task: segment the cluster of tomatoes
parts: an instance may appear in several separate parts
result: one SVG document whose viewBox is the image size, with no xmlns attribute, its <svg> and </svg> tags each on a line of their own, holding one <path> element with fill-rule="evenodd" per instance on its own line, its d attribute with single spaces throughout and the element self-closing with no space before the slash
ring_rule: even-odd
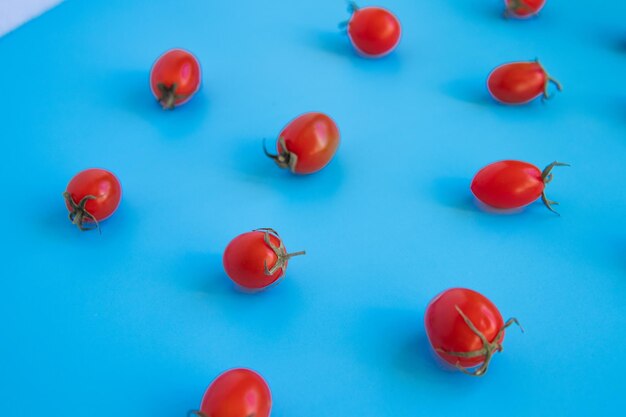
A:
<svg viewBox="0 0 626 417">
<path fill-rule="evenodd" d="M 496 306 L 483 295 L 470 289 L 454 288 L 440 293 L 428 305 L 425 316 L 426 331 L 433 349 L 440 358 L 465 373 L 476 376 L 484 375 L 495 352 L 501 351 L 506 328 L 519 322 L 513 318 L 505 322 Z M 223 265 L 226 275 L 240 287 L 249 291 L 258 291 L 274 285 L 284 278 L 290 259 L 295 256 L 304 255 L 304 251 L 289 253 L 278 233 L 274 229 L 264 228 L 241 234 L 228 243 L 223 255 Z M 552 180 L 554 167 L 566 165 L 555 161 L 542 170 L 532 164 L 520 161 L 508 160 L 493 163 L 479 170 L 471 182 L 470 190 L 482 203 L 493 208 L 507 210 L 523 207 L 539 199 L 551 210 L 556 203 L 545 196 L 545 186 Z M 264 148 L 265 154 L 279 166 L 299 175 L 312 174 L 324 168 L 334 157 L 340 143 L 340 133 L 336 124 L 328 115 L 312 112 L 296 117 L 279 133 L 274 152 Z M 206 391 L 199 410 L 190 413 L 202 417 L 268 417 L 271 407 L 271 392 L 265 380 L 255 372 L 247 369 L 232 369 L 217 377 Z M 119 181 L 114 174 L 103 169 L 87 169 L 71 179 L 64 194 L 70 220 L 81 230 L 100 229 L 100 222 L 112 215 L 120 205 L 122 189 Z M 164 109 L 171 110 L 190 100 L 201 87 L 201 70 L 199 62 L 190 52 L 174 48 L 157 59 L 150 73 L 151 91 Z M 561 85 L 547 73 L 538 61 L 509 63 L 499 66 L 487 78 L 487 88 L 495 100 L 507 104 L 524 104 L 538 97 L 549 98 L 548 88 L 551 82 L 561 91 Z M 401 29 L 399 21 L 390 11 L 377 7 L 360 8 L 350 4 L 351 17 L 345 25 L 350 41 L 359 54 L 368 57 L 381 57 L 393 51 L 400 41 Z M 539 13 L 546 0 L 505 0 L 505 17 L 527 18 Z"/>
</svg>

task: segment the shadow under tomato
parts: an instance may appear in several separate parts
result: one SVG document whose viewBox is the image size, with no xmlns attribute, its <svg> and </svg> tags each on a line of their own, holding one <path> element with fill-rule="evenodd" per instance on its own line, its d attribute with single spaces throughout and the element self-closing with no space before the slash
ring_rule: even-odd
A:
<svg viewBox="0 0 626 417">
<path fill-rule="evenodd" d="M 72 239 L 71 236 L 76 233 L 80 234 L 80 232 L 76 226 L 72 224 L 68 217 L 68 211 L 65 206 L 62 197 L 59 195 L 57 199 L 53 198 L 52 194 L 47 201 L 49 201 L 48 208 L 41 216 L 36 219 L 36 223 L 40 226 L 45 235 L 49 235 L 53 239 L 65 238 Z"/>
<path fill-rule="evenodd" d="M 206 306 L 213 311 L 228 312 L 224 316 L 226 320 L 234 326 L 255 329 L 270 335 L 275 334 L 279 336 L 290 324 L 303 304 L 298 281 L 297 271 L 288 270 L 286 276 L 278 284 L 256 292 L 246 292 L 236 285 L 225 273 L 222 264 L 222 253 L 213 251 L 205 253 L 189 251 L 177 261 L 171 264 L 171 275 L 176 279 L 175 284 L 191 292 L 201 299 L 206 301 Z M 281 317 L 281 320 L 267 320 L 268 315 L 275 317 Z"/>
<path fill-rule="evenodd" d="M 156 416 L 166 416 L 166 415 L 183 417 L 188 415 L 189 410 L 197 409 L 199 402 L 205 392 L 207 385 L 211 382 L 215 375 L 209 373 L 204 369 L 200 367 L 194 367 L 189 363 L 185 363 L 178 368 L 181 372 L 168 373 L 168 379 L 167 383 L 160 381 L 152 391 L 152 398 L 159 398 L 159 401 L 153 401 L 147 400 L 142 403 L 143 407 L 142 412 L 147 415 Z"/>
<path fill-rule="evenodd" d="M 478 211 L 474 202 L 474 197 L 471 193 L 470 188 L 470 179 L 459 177 L 444 177 L 433 180 L 432 191 L 435 201 L 447 207 L 465 211 L 469 211 L 473 212 Z"/>
<path fill-rule="evenodd" d="M 465 375 L 460 374 L 453 368 L 443 364 L 434 353 L 428 341 L 423 324 L 423 312 L 405 309 L 375 307 L 363 311 L 360 315 L 361 319 L 353 328 L 354 333 L 353 338 L 362 342 L 357 345 L 355 354 L 361 358 L 361 362 L 373 366 L 373 372 L 379 372 L 382 378 L 387 378 L 390 372 L 395 374 L 397 378 L 401 378 L 411 382 L 421 389 L 426 389 L 433 384 L 440 384 L 453 391 L 465 392 L 471 383 Z"/>
<path fill-rule="evenodd" d="M 177 139 L 187 137 L 197 132 L 204 123 L 208 123 L 210 115 L 209 108 L 209 100 L 204 86 L 191 100 L 180 107 L 173 110 L 163 110 L 159 104 L 154 99 L 153 103 L 150 120 L 155 128 L 157 128 L 163 137 Z"/>
<path fill-rule="evenodd" d="M 614 110 L 617 109 L 616 116 L 622 123 L 626 124 L 626 96 L 622 97 L 616 98 L 613 100 L 613 104 L 610 108 Z"/>
<path fill-rule="evenodd" d="M 418 330 L 412 335 L 404 340 L 404 344 L 400 345 L 396 363 L 398 370 L 411 375 L 418 375 L 423 372 L 423 368 L 427 368 L 434 372 L 440 372 L 443 377 L 447 374 L 456 374 L 457 369 L 444 362 L 435 354 L 426 334 L 424 328 Z"/>
<path fill-rule="evenodd" d="M 313 30 L 308 32 L 305 40 L 315 48 L 342 58 L 357 68 L 374 74 L 379 73 L 387 75 L 391 73 L 396 73 L 401 69 L 402 63 L 400 54 L 402 53 L 402 39 L 396 49 L 386 56 L 375 58 L 367 57 L 359 54 L 351 43 L 346 32 L 338 29 L 334 31 L 329 30 L 325 31 L 317 30 Z"/>
<path fill-rule="evenodd" d="M 108 71 L 104 81 L 106 90 L 116 92 L 102 98 L 104 105 L 137 115 L 151 124 L 163 137 L 172 138 L 183 138 L 196 132 L 203 123 L 207 122 L 209 111 L 209 101 L 207 96 L 206 87 L 204 83 L 199 91 L 185 104 L 172 110 L 163 110 L 153 95 L 149 85 L 149 72 L 142 70 L 120 70 L 114 71 Z"/>
<path fill-rule="evenodd" d="M 490 1 L 480 0 L 446 0 L 449 7 L 460 15 L 465 19 L 471 16 L 477 19 L 481 19 L 492 23 L 495 21 L 504 21 L 509 20 L 504 18 L 504 2 L 494 0 Z"/>
<path fill-rule="evenodd" d="M 495 218 L 500 217 L 518 216 L 534 214 L 549 215 L 556 215 L 552 213 L 544 213 L 543 204 L 540 200 L 534 202 L 527 206 L 513 209 L 498 209 L 487 205 L 478 200 L 472 193 L 470 189 L 471 180 L 466 178 L 458 177 L 444 177 L 433 180 L 432 193 L 435 200 L 444 206 L 468 212 L 473 212 L 479 214 L 484 214 Z"/>
<path fill-rule="evenodd" d="M 222 258 L 222 253 L 214 252 L 190 252 L 183 257 L 184 261 L 175 269 L 181 272 L 184 278 L 179 282 L 185 287 L 194 292 L 211 297 L 244 297 L 260 293 L 264 291 L 249 291 L 236 285 L 227 275 L 223 269 Z"/>
<path fill-rule="evenodd" d="M 454 99 L 472 104 L 483 106 L 490 106 L 497 105 L 497 103 L 489 94 L 486 87 L 484 77 L 472 77 L 453 80 L 442 85 L 441 90 L 444 94 Z"/>
<path fill-rule="evenodd" d="M 589 34 L 589 38 L 593 39 L 594 43 L 604 49 L 608 49 L 622 55 L 626 58 L 626 31 L 622 28 L 602 28 L 601 32 L 591 33 Z"/>
<path fill-rule="evenodd" d="M 222 266 L 222 254 L 215 252 L 196 252 L 188 251 L 177 265 L 176 269 L 180 274 L 175 275 L 181 277 L 179 284 L 191 291 L 203 294 L 227 293 L 231 291 L 231 282 L 226 275 Z"/>
<path fill-rule="evenodd" d="M 626 124 L 626 94 L 622 95 L 611 94 L 610 96 L 593 94 L 589 94 L 585 96 L 585 101 L 574 108 L 575 111 L 585 115 L 592 115 L 599 119 L 603 119 L 610 126 L 614 125 L 623 126 Z M 619 139 L 626 139 L 626 135 L 622 135 Z"/>
<path fill-rule="evenodd" d="M 410 336 L 405 337 L 399 345 L 398 354 L 396 358 L 397 369 L 402 372 L 412 375 L 416 375 L 420 374 L 423 368 L 427 368 L 434 372 L 448 371 L 448 369 L 442 366 L 438 360 L 431 347 L 426 334 L 423 328 L 416 328 Z"/>
<path fill-rule="evenodd" d="M 519 217 L 524 218 L 528 216 L 533 216 L 548 219 L 552 217 L 558 217 L 558 215 L 549 211 L 539 199 L 526 206 L 510 209 L 500 209 L 489 206 L 474 197 L 473 200 L 475 211 L 495 218 L 502 217 L 502 218 L 511 217 Z"/>
<path fill-rule="evenodd" d="M 622 267 L 622 268 L 626 273 L 626 236 L 625 236 L 620 239 L 615 242 L 617 243 L 613 246 L 618 249 L 614 249 L 615 257 L 615 259 L 619 262 Z"/>
<path fill-rule="evenodd" d="M 232 168 L 241 174 L 243 180 L 254 183 L 267 188 L 268 192 L 280 194 L 294 203 L 304 203 L 331 198 L 337 194 L 344 184 L 345 172 L 341 157 L 341 145 L 334 158 L 326 167 L 315 173 L 307 175 L 295 175 L 285 169 L 281 169 L 269 158 L 263 152 L 263 141 L 259 139 L 247 139 L 238 141 L 233 154 L 229 159 L 235 164 Z M 268 149 L 272 149 L 273 141 L 268 139 L 267 144 Z"/>
<path fill-rule="evenodd" d="M 349 40 L 347 33 L 344 31 L 338 29 L 334 31 L 310 31 L 310 40 L 313 45 L 326 52 L 345 57 L 355 55 L 354 49 Z"/>
<path fill-rule="evenodd" d="M 489 206 L 485 204 L 478 199 L 474 198 L 475 208 L 476 206 L 477 210 L 482 212 L 499 215 L 514 215 L 519 214 L 524 211 L 524 207 L 519 208 L 507 209 L 501 209 Z"/>
<path fill-rule="evenodd" d="M 492 109 L 496 113 L 507 118 L 512 117 L 517 118 L 519 114 L 526 113 L 526 114 L 536 116 L 537 108 L 547 105 L 548 102 L 538 98 L 530 102 L 519 105 L 511 105 L 502 103 L 494 99 L 490 94 L 486 86 L 487 72 L 484 77 L 480 77 L 476 76 L 468 78 L 462 78 L 450 81 L 441 86 L 442 93 L 456 100 Z M 550 91 L 551 96 L 557 95 L 556 91 Z"/>
</svg>

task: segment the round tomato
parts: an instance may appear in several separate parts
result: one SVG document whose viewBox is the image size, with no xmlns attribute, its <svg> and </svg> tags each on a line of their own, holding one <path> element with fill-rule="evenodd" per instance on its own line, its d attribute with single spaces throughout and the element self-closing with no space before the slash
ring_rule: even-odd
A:
<svg viewBox="0 0 626 417">
<path fill-rule="evenodd" d="M 218 376 L 210 385 L 205 393 L 199 410 L 189 413 L 201 417 L 269 417 L 272 403 L 270 388 L 264 379 L 257 373 L 249 369 L 239 368 L 227 371 Z"/>
<path fill-rule="evenodd" d="M 273 284 L 277 283 L 284 277 L 289 259 L 295 256 L 304 255 L 304 251 L 292 253 L 287 253 L 284 245 L 277 232 L 272 229 L 267 228 L 256 230 L 239 235 L 228 244 L 223 256 L 223 264 L 226 274 L 238 285 L 249 290 L 257 290 L 266 288 Z"/>
<path fill-rule="evenodd" d="M 546 0 L 505 0 L 505 17 L 512 17 L 522 19 L 529 18 L 538 14 L 540 10 L 544 7 Z"/>
<path fill-rule="evenodd" d="M 552 179 L 552 169 L 557 166 L 570 166 L 567 164 L 554 161 L 542 171 L 534 165 L 526 162 L 511 160 L 506 160 L 490 164 L 483 168 L 475 175 L 470 187 L 473 194 L 482 202 L 492 207 L 500 209 L 512 209 L 526 206 L 541 197 L 547 208 L 556 213 L 552 206 L 559 204 L 546 198 L 545 187 Z"/>
<path fill-rule="evenodd" d="M 562 87 L 560 83 L 549 75 L 537 59 L 536 61 L 516 62 L 504 64 L 494 69 L 488 77 L 487 82 L 488 91 L 495 100 L 505 104 L 524 104 L 529 102 L 540 96 L 545 100 L 551 98 L 548 91 L 550 82 L 555 85 L 558 91 L 562 91 Z"/>
<path fill-rule="evenodd" d="M 348 26 L 347 31 L 351 42 L 358 52 L 367 57 L 381 57 L 386 55 L 393 51 L 399 43 L 401 35 L 401 25 L 397 18 L 388 10 L 378 7 L 370 7 L 358 8 L 355 3 L 351 3 L 352 16 L 348 22 Z"/>
<path fill-rule="evenodd" d="M 189 52 L 181 49 L 172 49 L 160 56 L 153 65 L 150 75 L 150 83 L 152 92 L 164 109 L 172 109 L 187 102 L 200 89 L 201 81 L 201 71 L 199 62 L 196 57 Z"/>
<path fill-rule="evenodd" d="M 266 155 L 271 158 L 282 168 L 289 168 L 292 173 L 301 174 L 309 174 L 319 171 L 329 163 L 335 154 L 339 145 L 340 137 L 339 131 L 334 121 L 328 116 L 322 113 L 310 112 L 299 116 L 293 120 L 282 130 L 276 144 L 277 154 L 273 155 L 264 149 Z"/>
<path fill-rule="evenodd" d="M 103 169 L 92 168 L 83 171 L 74 176 L 67 186 L 66 190 L 63 194 L 69 214 L 69 218 L 79 229 L 84 231 L 93 229 L 93 227 L 86 227 L 84 223 L 93 223 L 99 230 L 99 222 L 111 216 L 117 209 L 121 200 L 121 196 L 122 192 L 119 180 L 110 172 Z"/>
<path fill-rule="evenodd" d="M 438 356 L 446 362 L 455 366 L 464 373 L 474 376 L 481 376 L 485 374 L 494 353 L 502 351 L 502 345 L 506 328 L 515 323 L 519 326 L 517 319 L 511 318 L 505 323 L 499 311 L 493 303 L 480 293 L 469 289 L 459 288 L 453 288 L 445 291 L 436 296 L 428 305 L 425 315 L 425 324 L 427 335 L 431 345 Z"/>
</svg>

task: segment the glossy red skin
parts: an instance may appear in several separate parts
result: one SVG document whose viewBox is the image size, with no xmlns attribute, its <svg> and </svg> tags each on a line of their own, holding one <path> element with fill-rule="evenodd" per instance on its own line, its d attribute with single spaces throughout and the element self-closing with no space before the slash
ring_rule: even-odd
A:
<svg viewBox="0 0 626 417">
<path fill-rule="evenodd" d="M 288 151 L 297 155 L 297 164 L 295 168 L 295 173 L 300 174 L 309 174 L 314 173 L 322 169 L 331 161 L 337 150 L 340 140 L 340 134 L 337 126 L 333 120 L 328 116 L 322 113 L 314 112 L 310 112 L 301 115 L 291 121 L 280 133 L 280 137 L 284 138 L 286 147 Z M 283 152 L 282 146 L 277 141 L 277 151 L 279 154 Z"/>
<path fill-rule="evenodd" d="M 182 49 L 172 49 L 160 56 L 153 65 L 150 75 L 150 84 L 153 95 L 159 100 L 161 99 L 161 93 L 158 88 L 158 84 L 162 83 L 170 88 L 175 82 L 177 86 L 176 93 L 187 97 L 178 99 L 174 102 L 176 106 L 183 104 L 190 100 L 195 93 L 200 89 L 201 83 L 201 71 L 199 62 L 195 56 L 189 52 Z"/>
<path fill-rule="evenodd" d="M 512 209 L 525 206 L 537 200 L 545 189 L 545 184 L 541 176 L 542 172 L 538 167 L 526 162 L 510 160 L 506 160 L 490 164 L 483 168 L 475 175 L 470 188 L 474 195 L 482 202 L 492 207 L 502 209 Z"/>
<path fill-rule="evenodd" d="M 488 89 L 493 98 L 502 103 L 507 104 L 524 104 L 529 102 L 542 95 L 543 95 L 545 86 L 548 81 L 548 76 L 540 64 L 534 61 L 527 62 L 517 62 L 504 64 L 494 69 L 488 77 L 487 84 Z"/>
<path fill-rule="evenodd" d="M 378 7 L 366 7 L 355 10 L 348 24 L 348 35 L 353 45 L 360 54 L 370 57 L 380 57 L 388 54 L 394 50 L 400 41 L 401 33 L 401 26 L 398 20 L 392 13 L 385 9 Z"/>
<path fill-rule="evenodd" d="M 259 374 L 249 369 L 239 368 L 224 372 L 213 381 L 205 393 L 199 410 L 207 417 L 268 417 L 270 414 L 272 401 L 269 386 Z"/>
<path fill-rule="evenodd" d="M 540 10 L 544 7 L 546 0 L 505 0 L 505 4 L 508 16 L 524 19 L 525 18 L 529 18 L 538 14 Z"/>
<path fill-rule="evenodd" d="M 273 275 L 265 275 L 265 271 L 264 266 L 266 261 L 269 269 L 277 262 L 278 258 L 272 248 L 265 243 L 264 238 L 265 232 L 260 230 L 245 233 L 238 236 L 229 243 L 223 255 L 223 265 L 226 273 L 235 283 L 244 288 L 252 290 L 257 290 L 265 288 L 273 284 L 283 277 L 282 269 L 278 269 Z M 269 234 L 270 242 L 274 245 L 279 246 L 281 241 L 276 235 Z M 285 266 L 289 265 L 287 260 Z"/>
<path fill-rule="evenodd" d="M 105 220 L 113 214 L 120 204 L 122 191 L 120 182 L 112 173 L 103 169 L 93 168 L 82 171 L 73 177 L 67 186 L 66 190 L 70 195 L 73 201 L 77 204 L 86 196 L 91 195 L 98 198 L 86 202 L 85 209 L 99 221 Z M 92 220 L 86 217 L 82 220 L 88 223 Z M 66 206 L 71 213 L 71 207 L 66 201 Z"/>
<path fill-rule="evenodd" d="M 484 356 L 479 356 L 472 358 L 460 358 L 436 350 L 440 349 L 451 352 L 469 352 L 479 350 L 484 347 L 480 339 L 467 325 L 454 306 L 458 306 L 472 322 L 485 336 L 489 342 L 494 342 L 497 334 L 504 325 L 502 317 L 496 306 L 483 295 L 473 290 L 461 288 L 453 288 L 445 291 L 436 296 L 428 305 L 425 316 L 425 326 L 429 341 L 438 356 L 447 363 L 454 365 L 458 364 L 467 368 L 478 366 L 484 362 Z M 499 342 L 503 342 L 504 334 L 503 332 Z"/>
</svg>

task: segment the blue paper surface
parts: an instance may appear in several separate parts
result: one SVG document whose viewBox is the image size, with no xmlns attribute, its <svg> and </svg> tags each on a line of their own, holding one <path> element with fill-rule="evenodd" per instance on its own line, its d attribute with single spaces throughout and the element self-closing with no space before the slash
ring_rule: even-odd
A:
<svg viewBox="0 0 626 417">
<path fill-rule="evenodd" d="M 274 397 L 273 417 L 300 416 L 616 416 L 624 413 L 626 291 L 626 83 L 626 3 L 615 0 L 601 2 L 549 1 L 539 18 L 520 22 L 501 19 L 502 3 L 488 0 L 383 1 L 403 23 L 403 37 L 397 51 L 382 60 L 360 59 L 336 25 L 348 17 L 343 1 L 73 0 L 1 39 L 0 161 L 2 254 L 0 271 L 0 416 L 31 414 L 54 417 L 179 416 L 198 406 L 206 385 L 224 369 L 240 366 L 256 369 L 269 381 Z M 474 288 L 493 300 L 505 317 L 517 316 L 527 333 L 511 328 L 486 377 L 477 380 L 442 368 L 432 356 L 424 333 L 423 316 L 428 300 L 453 285 Z M 543 166 L 557 159 L 573 166 L 556 170 L 547 196 L 560 202 L 560 218 L 537 202 L 519 213 L 506 215 L 484 212 L 474 202 L 468 185 L 478 169 L 499 159 L 520 159 Z M 307 249 L 307 256 L 292 260 L 285 281 L 271 290 L 254 295 L 237 292 L 221 268 L 221 253 L 232 237 L 260 226 L 278 229 L 289 250 Z M 318 174 L 298 178 L 278 169 L 262 153 L 261 138 L 274 138 L 289 120 L 306 111 L 324 111 L 336 120 L 343 138 L 334 162 Z M 119 176 L 125 193 L 119 211 L 102 225 L 102 233 L 81 233 L 69 223 L 61 194 L 72 175 L 87 167 L 105 167 Z M 483 84 L 489 71 L 500 63 L 538 58 L 565 89 L 548 103 L 506 108 L 490 99 Z M 172 46 L 193 50 L 203 65 L 204 89 L 191 102 L 172 112 L 163 112 L 148 91 L 148 73 L 154 59 Z"/>
</svg>

